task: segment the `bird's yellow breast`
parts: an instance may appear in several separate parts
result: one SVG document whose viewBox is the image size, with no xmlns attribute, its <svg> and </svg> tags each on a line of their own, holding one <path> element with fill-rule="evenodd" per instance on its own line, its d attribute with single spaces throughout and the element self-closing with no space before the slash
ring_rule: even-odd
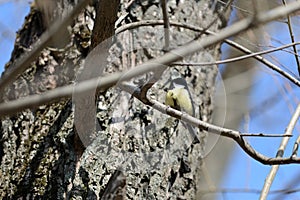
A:
<svg viewBox="0 0 300 200">
<path fill-rule="evenodd" d="M 192 101 L 188 91 L 184 88 L 175 88 L 173 89 L 168 91 L 166 97 L 165 103 L 175 109 L 183 111 L 191 115 L 193 115 L 194 111 L 193 110 Z"/>
</svg>

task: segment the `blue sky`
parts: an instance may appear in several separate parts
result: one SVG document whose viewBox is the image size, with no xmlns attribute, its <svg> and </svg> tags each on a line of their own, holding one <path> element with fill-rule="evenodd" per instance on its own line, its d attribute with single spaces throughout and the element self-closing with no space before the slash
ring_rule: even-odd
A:
<svg viewBox="0 0 300 200">
<path fill-rule="evenodd" d="M 0 0 L 0 27 L 1 31 L 0 40 L 0 48 L 1 52 L 0 57 L 0 69 L 2 73 L 3 69 L 3 68 L 5 64 L 9 60 L 11 53 L 13 49 L 14 39 L 15 41 L 16 32 L 22 25 L 24 21 L 24 18 L 29 11 L 29 1 L 21 0 L 23 1 L 6 1 Z"/>
<path fill-rule="evenodd" d="M 283 133 L 287 126 L 291 117 L 293 111 L 299 102 L 300 89 L 271 70 L 264 66 L 259 66 L 254 82 L 254 86 L 250 95 L 251 103 L 251 107 L 255 108 L 264 100 L 276 95 L 278 97 L 270 100 L 268 104 L 264 105 L 267 109 L 260 110 L 256 110 L 255 113 L 250 114 L 250 119 L 247 125 L 249 132 Z M 244 153 L 240 148 L 236 146 L 234 154 L 229 162 L 231 164 L 227 167 L 221 188 L 227 188 L 254 189 L 261 190 L 264 184 L 265 179 L 270 170 L 270 166 L 263 165 L 254 160 Z M 297 177 L 296 181 L 300 176 L 299 165 L 293 164 L 280 166 L 278 173 L 272 185 L 271 190 L 299 188 L 299 181 L 289 186 L 289 182 Z M 271 139 L 261 138 L 248 138 L 251 144 L 256 150 L 269 157 L 274 157 L 279 146 L 281 139 L 275 138 Z M 273 31 L 271 42 L 271 46 L 280 46 L 284 43 L 290 43 L 290 39 L 288 34 L 287 25 L 280 22 L 274 22 L 265 26 L 267 30 Z M 288 70 L 294 73 L 298 78 L 294 55 L 280 51 L 274 53 L 264 56 L 274 63 L 279 63 Z M 239 199 L 259 199 L 259 193 L 234 193 L 219 195 L 219 199 L 228 199 L 232 200 Z M 285 156 L 289 156 L 293 146 L 293 142 L 299 134 L 299 123 L 297 123 L 297 130 L 293 132 L 294 136 L 287 147 Z M 300 192 L 279 197 L 279 199 L 300 199 Z M 276 198 L 278 194 L 271 194 L 268 199 Z M 295 26 L 294 31 L 299 33 L 299 27 Z M 300 36 L 296 34 L 296 40 Z M 282 41 L 281 45 L 278 41 Z M 241 124 L 241 131 L 243 129 Z"/>
<path fill-rule="evenodd" d="M 251 104 L 254 108 L 264 99 L 268 98 L 273 94 L 279 94 L 281 98 L 276 98 L 276 103 L 272 104 L 271 109 L 266 109 L 265 112 L 256 112 L 255 116 L 252 116 L 248 124 L 249 132 L 283 133 L 289 121 L 293 110 L 299 102 L 300 90 L 292 84 L 285 80 L 280 76 L 263 66 L 259 66 L 259 74 L 257 74 L 252 92 L 250 96 Z M 244 153 L 237 145 L 229 163 L 232 163 L 227 167 L 227 171 L 224 172 L 225 176 L 221 186 L 223 188 L 233 188 L 256 189 L 261 190 L 265 178 L 269 172 L 270 166 L 263 165 L 254 160 Z M 16 31 L 21 27 L 24 17 L 29 11 L 29 5 L 28 1 L 0 1 L 0 25 L 1 29 L 0 42 L 0 69 L 2 72 L 4 64 L 9 60 L 13 45 Z M 300 169 L 298 165 L 281 166 L 271 190 L 282 189 L 286 187 L 289 182 L 296 177 L 300 178 Z M 267 156 L 275 156 L 276 151 L 280 143 L 280 139 L 252 138 L 250 141 L 254 148 Z M 289 43 L 290 39 L 287 33 L 287 27 L 285 23 L 276 22 L 268 25 L 269 30 L 281 30 L 272 35 L 271 45 L 276 46 L 281 46 L 278 42 Z M 270 54 L 273 57 L 265 56 L 273 62 L 277 62 L 274 58 L 286 68 L 297 75 L 298 73 L 295 66 L 295 60 L 293 55 L 282 51 Z M 229 193 L 218 196 L 220 200 L 227 199 L 233 200 L 236 199 L 258 199 L 259 194 L 245 193 Z M 284 196 L 282 199 L 300 199 L 300 194 L 297 193 Z M 296 25 L 294 28 L 295 32 L 299 34 L 299 25 L 295 21 Z M 292 141 L 287 149 L 288 154 L 292 149 Z M 296 136 L 300 133 L 295 131 L 294 134 Z M 294 187 L 300 187 L 297 182 Z M 296 39 L 300 36 L 296 34 Z M 274 195 L 270 195 L 271 200 Z"/>
</svg>

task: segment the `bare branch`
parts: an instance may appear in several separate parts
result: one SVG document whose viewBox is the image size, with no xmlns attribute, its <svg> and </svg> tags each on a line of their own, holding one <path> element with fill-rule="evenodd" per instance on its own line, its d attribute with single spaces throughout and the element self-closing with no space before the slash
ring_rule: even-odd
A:
<svg viewBox="0 0 300 200">
<path fill-rule="evenodd" d="M 265 181 L 264 187 L 263 187 L 260 198 L 261 200 L 265 200 L 267 197 L 267 196 L 269 193 L 270 188 L 276 175 L 279 168 L 279 165 L 274 165 L 271 170 Z M 292 134 L 292 132 L 300 115 L 300 104 L 298 104 L 298 106 L 293 115 L 288 126 L 287 127 L 285 134 L 288 135 Z M 277 152 L 276 158 L 279 158 L 283 157 L 284 151 L 287 145 L 289 138 L 283 138 L 281 143 Z M 290 159 L 296 158 L 295 157 L 295 156 L 291 156 Z"/>
<path fill-rule="evenodd" d="M 252 0 L 253 11 L 253 15 L 255 19 L 258 14 L 259 13 L 258 4 L 257 0 Z"/>
<path fill-rule="evenodd" d="M 228 137 L 234 140 L 244 149 L 247 154 L 256 160 L 264 164 L 272 165 L 280 163 L 281 164 L 300 163 L 300 158 L 293 157 L 287 158 L 270 158 L 265 156 L 254 150 L 248 142 L 243 139 L 243 137 L 248 136 L 261 136 L 261 133 L 242 133 L 238 131 L 217 126 L 200 120 L 186 113 L 177 110 L 163 104 L 153 99 L 148 99 L 145 101 L 141 96 L 138 89 L 132 85 L 126 84 L 122 84 L 118 86 L 123 90 L 128 92 L 141 101 L 146 104 L 163 113 L 166 113 L 174 117 L 192 125 L 206 131 L 209 133 L 217 134 L 223 136 Z M 283 137 L 290 137 L 292 136 L 291 132 L 286 132 Z M 264 134 L 265 136 L 276 137 L 281 137 L 284 135 L 268 135 Z"/>
<path fill-rule="evenodd" d="M 261 190 L 260 189 L 242 188 L 218 188 L 218 189 L 200 190 L 199 191 L 204 194 L 213 193 L 251 193 L 260 194 L 261 192 Z M 289 188 L 285 188 L 287 189 L 282 189 L 274 190 L 270 191 L 270 194 L 289 194 L 296 193 L 300 191 L 300 188 L 291 189 Z"/>
<path fill-rule="evenodd" d="M 120 78 L 126 80 L 154 70 L 160 69 L 162 65 L 168 65 L 186 56 L 222 41 L 227 38 L 240 33 L 254 26 L 254 25 L 249 17 L 236 23 L 229 27 L 223 29 L 217 34 L 209 36 L 200 40 L 180 47 L 160 57 L 150 60 L 147 62 L 125 72 L 113 74 L 105 77 L 96 78 L 79 83 L 76 87 L 78 87 L 78 92 L 82 91 L 82 92 L 92 89 L 96 84 L 98 89 L 111 86 L 118 82 Z M 73 85 L 61 87 L 48 92 L 46 92 L 40 95 L 33 95 L 6 103 L 0 104 L 0 115 L 2 116 L 16 113 L 26 108 L 32 108 L 44 104 L 59 100 L 61 98 L 71 97 L 73 92 Z M 291 4 L 274 9 L 269 12 L 259 15 L 258 18 L 261 21 L 256 21 L 256 25 L 270 21 L 300 9 L 300 2 L 293 2 Z M 297 85 L 300 86 L 300 81 L 280 69 L 276 69 L 282 74 Z M 248 53 L 252 53 L 251 51 L 227 40 L 225 41 Z M 269 63 L 265 59 L 259 56 L 255 57 L 265 63 Z M 2 81 L 6 79 L 1 79 L 0 84 Z"/>
<path fill-rule="evenodd" d="M 165 40 L 165 44 L 164 48 L 167 52 L 169 50 L 170 42 L 170 26 L 167 10 L 167 4 L 166 0 L 161 0 L 162 11 L 163 15 L 164 26 Z"/>
<path fill-rule="evenodd" d="M 95 88 L 95 85 L 98 85 L 98 88 L 103 88 L 113 86 L 121 77 L 121 73 L 116 73 L 107 77 L 101 77 L 101 82 L 99 78 L 95 78 L 88 80 L 84 81 L 77 85 L 69 85 L 57 88 L 41 94 L 32 95 L 12 101 L 5 103 L 0 103 L 0 116 L 3 117 L 6 115 L 12 115 L 23 110 L 27 108 L 36 108 L 36 107 L 44 104 L 48 104 L 52 103 L 57 102 L 64 98 L 71 98 L 76 86 L 76 92 L 81 93 L 88 91 Z"/>
<path fill-rule="evenodd" d="M 195 40 L 199 39 L 203 34 L 207 34 L 207 31 L 218 21 L 216 20 L 220 20 L 222 24 L 221 26 L 223 26 L 227 25 L 227 20 L 224 20 L 226 11 L 229 9 L 232 4 L 233 0 L 231 0 L 227 2 L 226 3 L 223 9 L 221 10 L 223 11 L 217 10 L 219 9 L 214 9 L 215 13 L 216 11 L 217 16 L 212 20 L 211 21 L 209 24 L 204 27 L 201 28 L 200 34 L 199 34 L 193 39 Z"/>
<path fill-rule="evenodd" d="M 253 149 L 253 148 L 248 142 L 244 140 L 239 131 L 234 130 L 221 127 L 204 122 L 187 114 L 174 109 L 154 100 L 150 100 L 151 106 L 156 109 L 162 112 L 165 112 L 170 115 L 190 124 L 201 129 L 209 132 L 210 133 L 216 134 L 230 138 L 237 142 L 240 147 L 250 156 L 254 159 L 258 161 L 263 164 L 270 165 L 283 164 L 300 163 L 300 158 L 290 157 L 285 157 L 287 158 L 280 157 L 272 158 L 265 156 L 262 154 Z M 287 135 L 292 135 L 290 134 L 284 133 Z M 284 137 L 287 138 L 289 137 Z"/>
<path fill-rule="evenodd" d="M 292 28 L 291 19 L 290 15 L 287 16 L 288 24 L 289 31 L 290 33 L 291 41 L 294 43 L 295 41 L 293 30 Z M 300 66 L 299 55 L 298 55 L 296 46 L 294 45 L 293 48 L 295 54 L 295 58 L 297 65 L 299 76 L 300 74 Z M 283 4 L 286 5 L 286 1 L 284 0 L 282 0 Z"/>
<path fill-rule="evenodd" d="M 156 69 L 153 74 L 151 78 L 143 85 L 139 93 L 140 93 L 142 100 L 143 98 L 144 103 L 147 102 L 148 102 L 146 95 L 148 91 L 160 78 L 167 67 L 164 65 L 160 66 L 162 67 Z M 167 10 L 167 4 L 166 0 L 161 0 L 161 2 L 163 17 L 164 30 L 165 42 L 164 50 L 167 51 L 171 50 L 170 49 L 170 27 L 168 15 Z M 144 51 L 147 51 L 145 48 Z"/>
<path fill-rule="evenodd" d="M 296 85 L 300 87 L 300 80 L 289 73 L 283 70 L 279 67 L 272 63 L 266 59 L 258 55 L 252 57 L 264 64 L 271 69 L 275 71 L 281 75 L 289 80 Z M 117 29 L 116 33 L 124 32 L 122 31 L 133 29 L 137 27 L 144 26 L 146 26 L 163 25 L 163 21 L 151 20 L 147 20 L 149 21 L 137 22 L 125 25 Z M 245 47 L 233 41 L 224 38 L 224 42 L 233 47 L 247 54 L 252 54 L 253 52 Z M 174 22 L 170 22 L 170 25 L 174 26 L 181 27 L 196 31 L 203 31 L 203 29 L 192 25 L 179 23 Z M 211 31 L 206 31 L 207 34 L 211 34 L 214 35 L 217 34 Z"/>
<path fill-rule="evenodd" d="M 249 58 L 254 57 L 258 55 L 261 55 L 270 53 L 287 48 L 291 46 L 295 46 L 300 44 L 300 42 L 296 42 L 292 43 L 278 47 L 267 50 L 257 52 L 241 56 L 239 56 L 232 58 L 221 60 L 213 62 L 192 63 L 176 63 L 176 62 L 171 64 L 171 65 L 184 66 L 199 66 L 216 65 L 223 64 L 240 61 Z"/>
<path fill-rule="evenodd" d="M 233 25 L 222 30 L 217 34 L 205 38 L 183 46 L 160 57 L 149 61 L 137 67 L 126 72 L 111 75 L 99 79 L 95 78 L 78 84 L 77 88 L 77 92 L 86 91 L 94 87 L 96 83 L 98 89 L 99 88 L 110 86 L 116 83 L 121 77 L 124 81 L 150 71 L 156 70 L 162 66 L 160 65 L 168 65 L 190 54 L 208 47 L 230 37 L 261 23 L 265 23 L 295 10 L 300 9 L 300 2 L 294 2 L 285 7 L 277 8 L 267 13 L 258 15 L 256 23 L 254 25 L 250 18 L 245 19 L 238 22 Z M 241 137 L 240 132 L 233 130 L 220 127 L 206 123 L 179 111 L 166 106 L 152 99 L 149 104 L 156 109 L 167 113 L 204 130 L 227 137 L 231 138 L 238 143 L 243 150 L 250 156 L 261 163 L 270 165 L 279 164 L 300 163 L 300 158 L 291 157 L 287 158 L 278 157 L 274 158 L 270 158 L 263 155 L 253 149 L 250 144 Z M 50 99 L 49 97 L 52 95 L 52 100 L 71 96 L 73 91 L 73 86 L 68 86 L 58 88 L 52 91 L 47 92 L 41 95 L 34 95 L 37 104 L 40 105 L 45 103 L 49 103 Z M 11 113 L 29 107 L 29 101 L 33 101 L 32 96 L 30 96 L 23 99 L 17 100 L 7 103 L 0 104 L 0 115 L 2 116 L 10 112 Z M 27 105 L 24 105 L 24 99 L 27 99 Z M 97 80 L 102 80 L 98 82 Z"/>
<path fill-rule="evenodd" d="M 119 0 L 115 0 L 113 1 L 99 1 L 97 7 L 96 12 L 95 25 L 94 25 L 92 34 L 91 39 L 91 45 L 90 50 L 94 49 L 97 45 L 109 38 L 113 36 L 115 33 L 114 25 L 117 19 L 117 16 L 119 5 L 120 4 Z"/>
<path fill-rule="evenodd" d="M 240 136 L 243 137 L 291 137 L 294 135 L 279 134 L 274 134 L 258 133 L 241 133 Z"/>
<path fill-rule="evenodd" d="M 253 57 L 256 59 L 278 73 L 289 80 L 293 83 L 298 86 L 300 86 L 300 80 L 289 73 L 283 70 L 279 67 L 269 61 L 261 56 L 257 55 Z M 245 53 L 249 54 L 253 53 L 253 52 L 246 48 L 238 44 L 228 40 L 226 40 L 226 43 L 236 48 Z"/>
</svg>

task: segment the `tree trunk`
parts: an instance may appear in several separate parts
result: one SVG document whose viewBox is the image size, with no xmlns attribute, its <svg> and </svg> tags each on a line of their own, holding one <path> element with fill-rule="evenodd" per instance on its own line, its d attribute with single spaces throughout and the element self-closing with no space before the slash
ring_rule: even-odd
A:
<svg viewBox="0 0 300 200">
<path fill-rule="evenodd" d="M 112 87 L 74 96 L 72 100 L 66 99 L 33 109 L 28 109 L 10 117 L 2 118 L 1 125 L 0 155 L 1 159 L 0 192 L 2 199 L 15 199 L 19 198 L 36 199 L 80 199 L 121 199 L 125 198 L 144 199 L 196 199 L 196 192 L 200 177 L 199 173 L 206 140 L 206 133 L 197 129 L 199 140 L 193 140 L 186 131 L 186 127 L 179 121 L 148 106 L 117 87 Z M 167 51 L 182 45 L 204 34 L 181 27 L 170 25 L 170 45 L 165 45 L 165 31 L 162 25 L 146 25 L 126 30 L 111 38 L 107 34 L 113 35 L 112 22 L 116 20 L 116 27 L 121 27 L 127 24 L 149 20 L 163 20 L 161 1 L 112 1 L 110 5 L 100 0 L 92 3 L 78 15 L 70 27 L 54 37 L 50 46 L 41 51 L 39 58 L 7 88 L 4 97 L 6 101 L 37 93 L 42 93 L 60 86 L 98 76 L 133 68 L 146 61 L 162 55 Z M 145 74 L 128 81 L 130 85 L 138 89 L 154 80 L 154 84 L 147 93 L 147 97 L 163 102 L 173 76 L 179 76 L 187 81 L 194 102 L 195 116 L 205 121 L 211 121 L 213 95 L 217 66 L 193 67 L 176 65 L 165 69 L 160 76 L 156 77 L 159 72 Z M 33 7 L 17 37 L 12 57 L 6 68 L 9 69 L 12 63 L 26 52 L 51 25 L 51 20 L 63 18 L 73 6 L 74 1 L 58 0 L 52 10 L 42 10 L 49 7 L 37 5 Z M 223 4 L 214 4 L 215 1 L 174 1 L 167 1 L 167 9 L 170 21 L 206 28 L 217 32 L 224 24 L 224 16 L 219 19 L 225 8 Z M 182 59 L 186 62 L 210 62 L 219 59 L 219 44 Z M 66 32 L 70 33 L 63 42 L 57 40 Z M 75 103 L 75 110 L 71 107 Z"/>
</svg>

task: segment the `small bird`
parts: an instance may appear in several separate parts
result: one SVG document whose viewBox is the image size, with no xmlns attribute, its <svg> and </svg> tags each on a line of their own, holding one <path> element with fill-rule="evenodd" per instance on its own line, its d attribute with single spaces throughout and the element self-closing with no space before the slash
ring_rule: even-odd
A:
<svg viewBox="0 0 300 200">
<path fill-rule="evenodd" d="M 184 88 L 175 88 L 173 89 L 168 91 L 166 97 L 165 103 L 171 107 L 178 110 L 183 111 L 187 113 L 192 116 L 194 115 L 194 112 L 192 103 L 190 95 L 188 91 Z"/>
<path fill-rule="evenodd" d="M 186 82 L 183 78 L 177 78 L 172 80 L 170 88 L 167 92 L 165 100 L 165 104 L 177 110 L 185 112 L 190 115 L 193 116 L 195 115 L 193 102 Z M 182 122 L 189 132 L 194 139 L 194 142 L 199 142 L 198 135 L 197 137 L 197 132 L 193 126 L 189 124 Z"/>
<path fill-rule="evenodd" d="M 177 78 L 172 80 L 170 88 L 167 92 L 165 102 L 165 104 L 175 109 L 186 112 L 187 113 L 192 116 L 194 116 L 194 108 L 190 92 L 189 93 L 188 87 L 186 81 L 182 78 Z"/>
</svg>

